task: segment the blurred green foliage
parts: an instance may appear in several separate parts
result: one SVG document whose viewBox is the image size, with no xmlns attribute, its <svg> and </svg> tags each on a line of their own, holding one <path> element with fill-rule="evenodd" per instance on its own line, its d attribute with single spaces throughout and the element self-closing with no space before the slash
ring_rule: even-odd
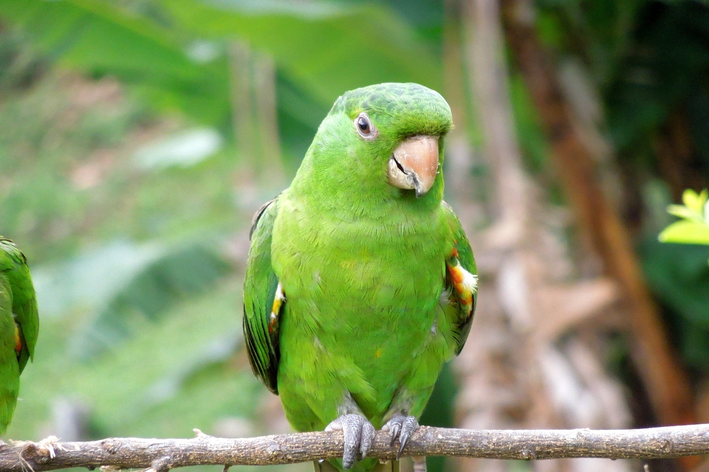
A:
<svg viewBox="0 0 709 472">
<path fill-rule="evenodd" d="M 709 375 L 709 318 L 707 306 L 709 299 L 709 266 L 707 262 L 709 255 L 709 246 L 662 244 L 655 239 L 648 238 L 641 244 L 640 249 L 647 282 L 668 311 L 674 315 L 667 318 L 674 338 L 686 363 L 701 375 Z"/>
</svg>

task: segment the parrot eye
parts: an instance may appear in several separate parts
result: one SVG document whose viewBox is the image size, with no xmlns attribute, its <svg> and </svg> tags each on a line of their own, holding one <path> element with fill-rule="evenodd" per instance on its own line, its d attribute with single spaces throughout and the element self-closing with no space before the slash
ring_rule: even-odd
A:
<svg viewBox="0 0 709 472">
<path fill-rule="evenodd" d="M 374 139 L 378 135 L 376 128 L 372 124 L 369 118 L 366 113 L 361 113 L 354 121 L 355 127 L 360 136 L 365 139 L 370 140 Z"/>
</svg>

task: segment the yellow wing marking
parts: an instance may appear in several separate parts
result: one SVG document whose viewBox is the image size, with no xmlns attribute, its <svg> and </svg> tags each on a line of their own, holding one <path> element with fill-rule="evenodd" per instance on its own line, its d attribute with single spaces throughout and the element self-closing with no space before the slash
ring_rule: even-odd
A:
<svg viewBox="0 0 709 472">
<path fill-rule="evenodd" d="M 281 283 L 279 282 L 275 293 L 274 300 L 271 313 L 269 317 L 269 321 L 268 328 L 269 334 L 273 334 L 277 327 L 278 323 L 278 319 L 282 305 L 286 299 L 282 287 Z"/>
</svg>

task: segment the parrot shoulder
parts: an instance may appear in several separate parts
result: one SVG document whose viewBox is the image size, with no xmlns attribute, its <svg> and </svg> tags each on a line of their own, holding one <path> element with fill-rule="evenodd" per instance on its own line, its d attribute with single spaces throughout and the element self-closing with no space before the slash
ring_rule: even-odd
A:
<svg viewBox="0 0 709 472">
<path fill-rule="evenodd" d="M 442 207 L 454 239 L 452 252 L 446 255 L 446 270 L 444 308 L 451 318 L 455 343 L 455 353 L 459 354 L 463 348 L 471 327 L 477 299 L 477 269 L 472 249 L 460 221 L 450 205 L 443 201 Z"/>
</svg>

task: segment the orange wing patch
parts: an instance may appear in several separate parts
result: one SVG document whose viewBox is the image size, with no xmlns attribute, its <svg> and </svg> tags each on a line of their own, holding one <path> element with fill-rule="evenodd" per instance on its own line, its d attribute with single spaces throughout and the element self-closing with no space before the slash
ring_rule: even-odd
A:
<svg viewBox="0 0 709 472">
<path fill-rule="evenodd" d="M 447 269 L 455 295 L 463 310 L 466 318 L 472 315 L 474 297 L 477 290 L 477 277 L 462 267 L 457 257 L 458 255 L 457 250 L 454 249 L 452 255 L 446 263 Z"/>
</svg>

